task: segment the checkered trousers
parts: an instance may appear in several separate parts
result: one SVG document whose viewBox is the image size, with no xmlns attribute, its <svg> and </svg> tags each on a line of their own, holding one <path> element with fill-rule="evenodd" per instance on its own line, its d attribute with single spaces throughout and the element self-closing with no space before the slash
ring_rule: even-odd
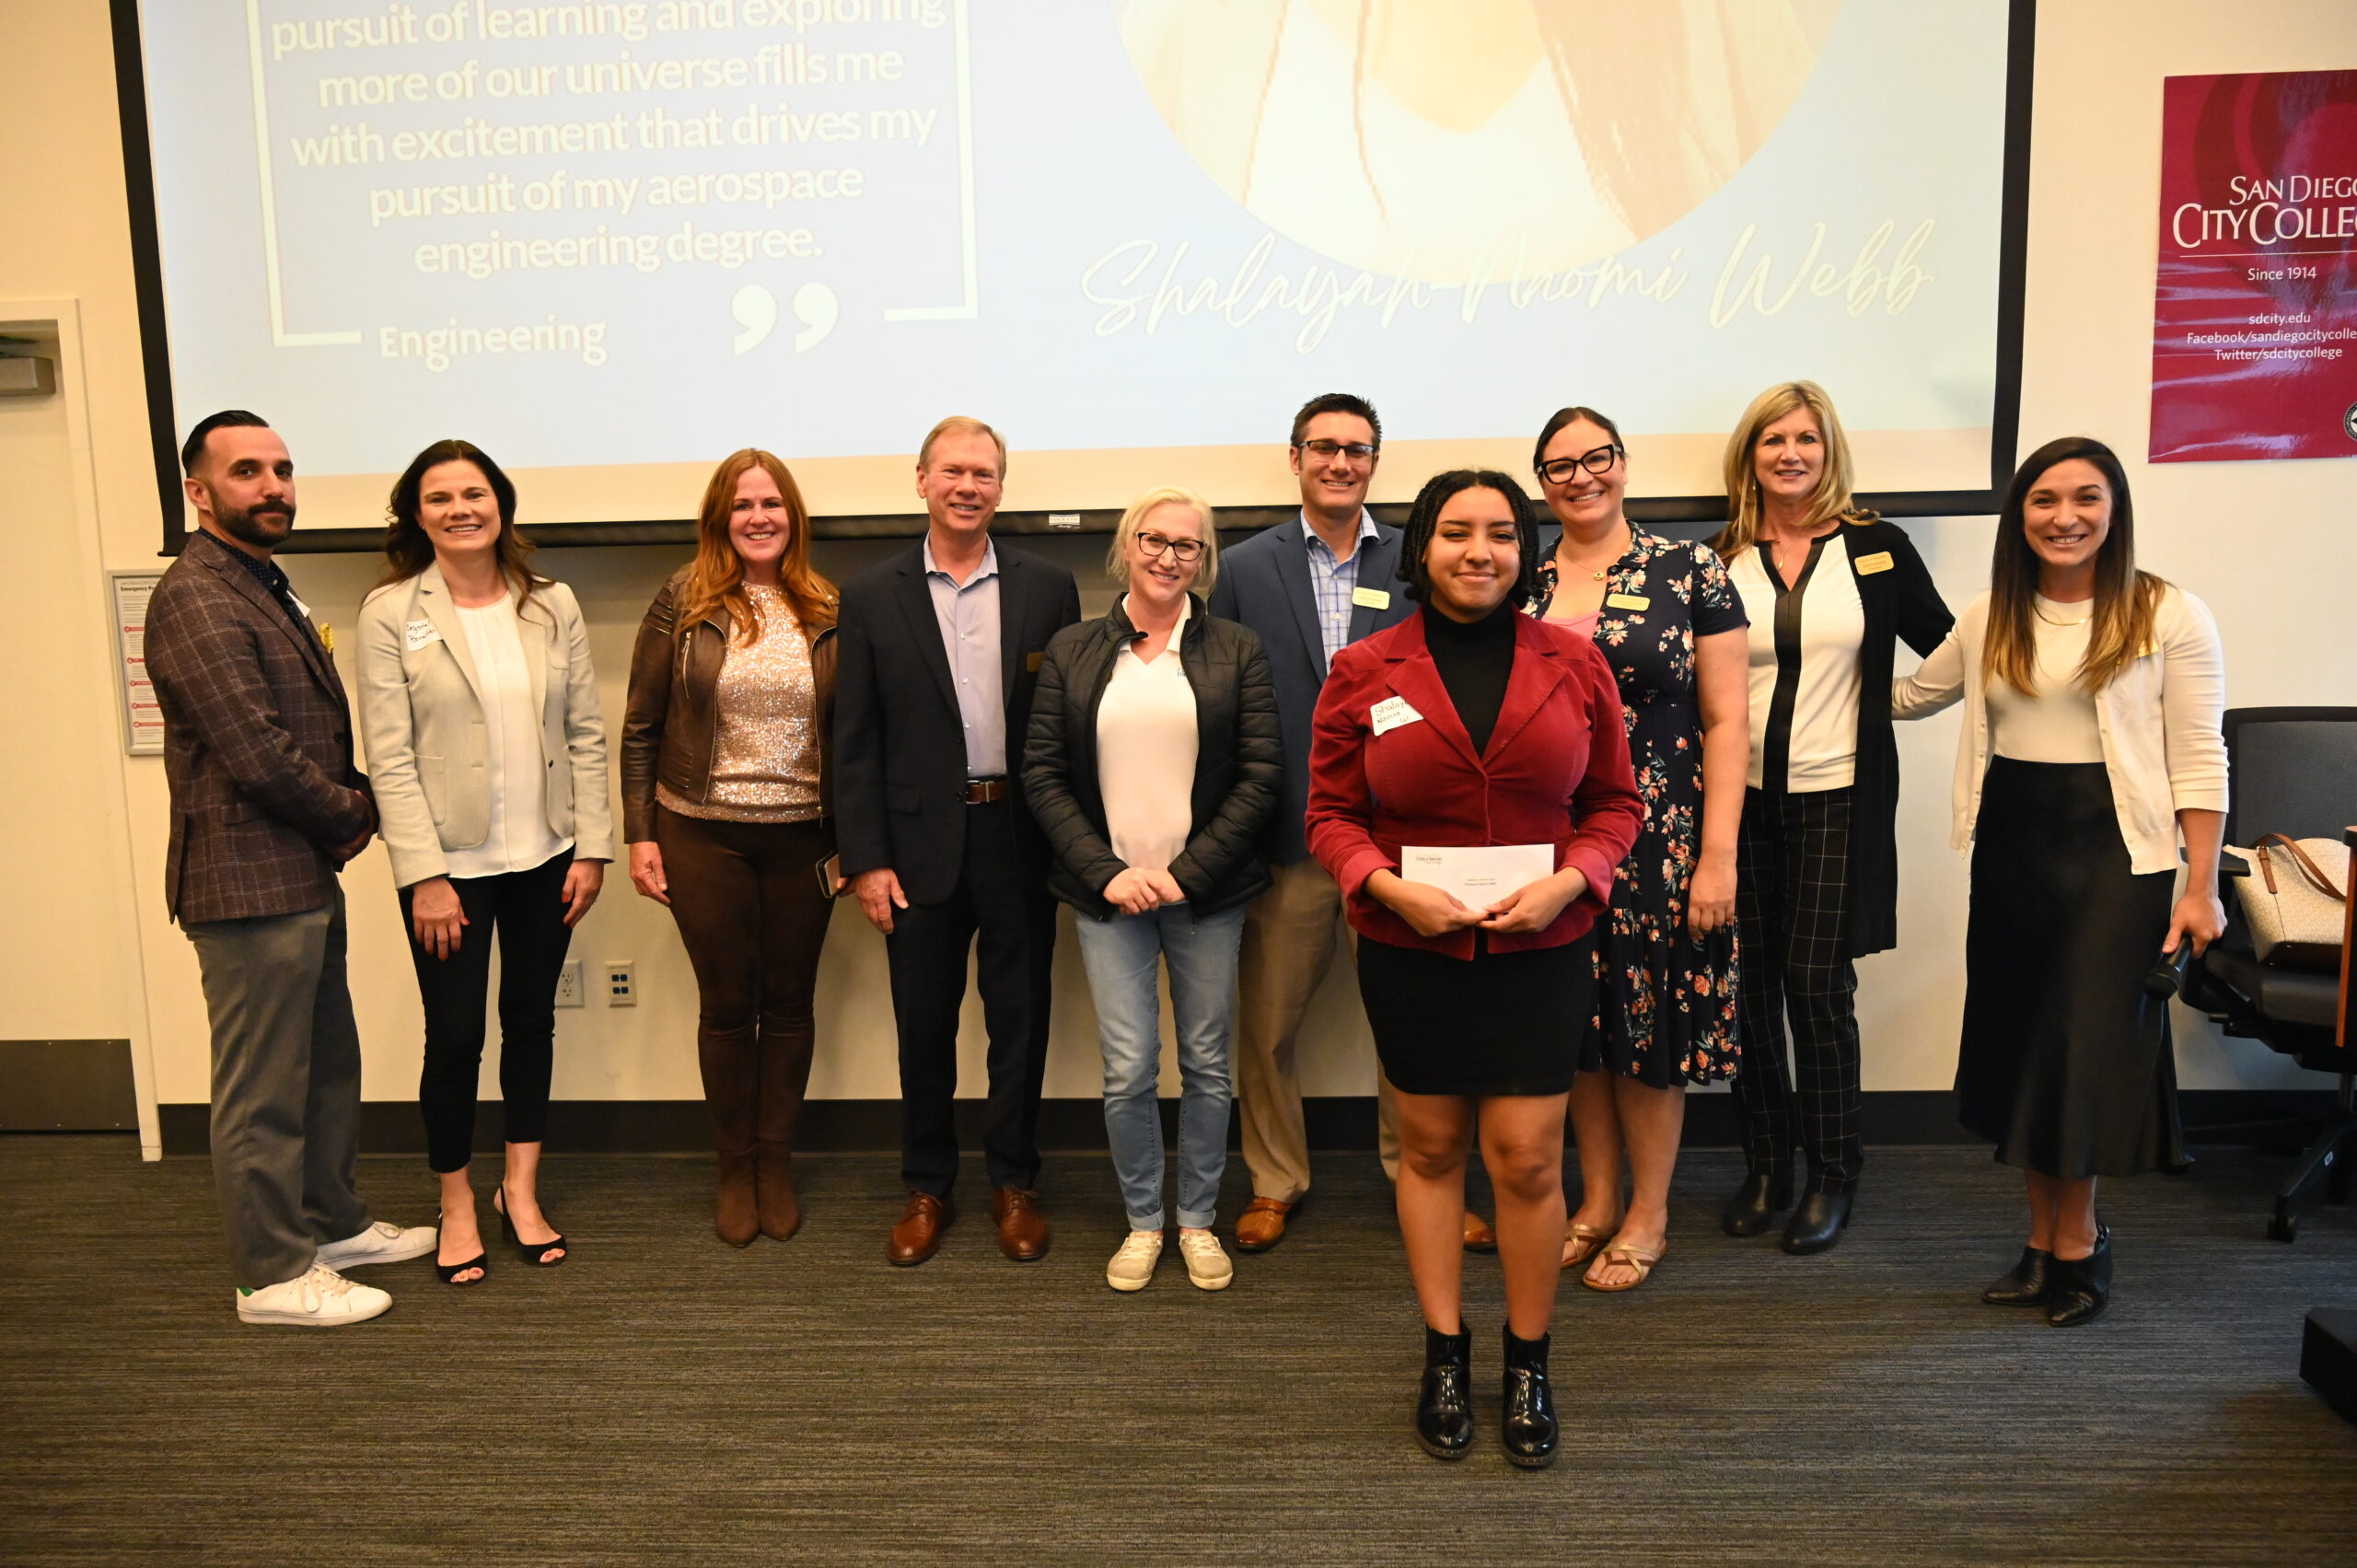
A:
<svg viewBox="0 0 2357 1568">
<path fill-rule="evenodd" d="M 1734 1086 L 1750 1169 L 1775 1176 L 1788 1167 L 1795 1145 L 1807 1155 L 1807 1191 L 1840 1192 L 1854 1188 L 1863 1160 L 1860 1042 L 1854 1010 L 1856 977 L 1846 948 L 1852 790 L 1791 794 L 1747 790 L 1738 844 L 1737 938 L 1743 957 L 1737 997 L 1743 1056 Z M 1785 1024 L 1791 1028 L 1791 1060 L 1788 1067 Z"/>
</svg>

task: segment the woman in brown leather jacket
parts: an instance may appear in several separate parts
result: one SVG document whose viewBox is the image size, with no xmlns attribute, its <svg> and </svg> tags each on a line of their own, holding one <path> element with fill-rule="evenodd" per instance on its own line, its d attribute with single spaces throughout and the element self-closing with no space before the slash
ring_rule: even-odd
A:
<svg viewBox="0 0 2357 1568">
<path fill-rule="evenodd" d="M 718 1152 L 715 1229 L 723 1240 L 742 1248 L 761 1233 L 784 1241 L 801 1223 L 789 1148 L 807 1087 L 814 1048 L 813 993 L 834 890 L 831 774 L 826 751 L 834 693 L 837 589 L 809 566 L 808 511 L 788 470 L 772 453 L 747 448 L 719 464 L 702 500 L 696 559 L 665 583 L 642 622 L 633 656 L 621 756 L 630 875 L 638 892 L 672 909 L 700 987 L 699 1059 Z"/>
</svg>

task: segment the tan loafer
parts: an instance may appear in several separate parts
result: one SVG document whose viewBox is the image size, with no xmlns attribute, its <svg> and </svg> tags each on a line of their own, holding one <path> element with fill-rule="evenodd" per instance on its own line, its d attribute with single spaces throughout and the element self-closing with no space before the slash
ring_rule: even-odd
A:
<svg viewBox="0 0 2357 1568">
<path fill-rule="evenodd" d="M 1254 1197 L 1237 1222 L 1236 1242 L 1239 1250 L 1248 1252 L 1265 1251 L 1276 1246 L 1283 1237 L 1289 1214 L 1296 1205 L 1266 1197 Z"/>
<path fill-rule="evenodd" d="M 1462 1228 L 1462 1244 L 1465 1250 L 1477 1253 L 1493 1253 L 1498 1246 L 1495 1232 L 1488 1221 L 1475 1212 L 1469 1210 L 1464 1214 Z"/>
</svg>

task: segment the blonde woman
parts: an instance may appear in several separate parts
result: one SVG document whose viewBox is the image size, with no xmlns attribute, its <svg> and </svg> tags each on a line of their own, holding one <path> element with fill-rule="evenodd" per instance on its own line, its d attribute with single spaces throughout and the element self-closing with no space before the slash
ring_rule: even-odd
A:
<svg viewBox="0 0 2357 1568">
<path fill-rule="evenodd" d="M 1131 1229 L 1107 1267 L 1108 1283 L 1125 1293 L 1149 1284 L 1164 1245 L 1164 1142 L 1158 1110 L 1157 968 L 1167 967 L 1182 1078 L 1178 1136 L 1177 1215 L 1180 1250 L 1191 1283 L 1207 1291 L 1225 1288 L 1234 1272 L 1213 1230 L 1233 1091 L 1229 1047 L 1245 904 L 1271 883 L 1256 844 L 1282 789 L 1283 759 L 1272 676 L 1260 639 L 1245 625 L 1208 615 L 1194 589 L 1209 589 L 1216 575 L 1217 544 L 1210 505 L 1189 491 L 1161 488 L 1138 498 L 1121 517 L 1108 560 L 1109 574 L 1126 589 L 1105 617 L 1062 629 L 1047 644 L 1030 714 L 1023 766 L 1024 794 L 1055 855 L 1049 890 L 1078 912 L 1077 932 L 1100 1027 L 1106 1126 Z"/>
<path fill-rule="evenodd" d="M 1723 1208 L 1722 1227 L 1736 1237 L 1762 1234 L 1793 1199 L 1794 1144 L 1805 1153 L 1806 1180 L 1781 1242 L 1787 1253 L 1810 1254 L 1833 1247 L 1848 1221 L 1863 1161 L 1861 1072 L 1853 960 L 1895 945 L 1898 768 L 1888 701 L 1896 642 L 1928 656 L 1954 621 L 1906 534 L 1854 504 L 1851 454 L 1830 400 L 1814 382 L 1782 383 L 1756 397 L 1729 441 L 1724 464 L 1730 520 L 1713 542 L 1747 616 L 1749 764 L 1737 849 L 1738 1016 L 1743 1051 L 1734 1087 L 1747 1150 L 1747 1178 Z M 1787 1069 L 1784 1024 L 1790 1017 L 1793 1065 Z"/>
<path fill-rule="evenodd" d="M 1968 987 L 1956 1085 L 1964 1125 L 2025 1174 L 2030 1219 L 2021 1260 L 1982 1294 L 1991 1305 L 2039 1307 L 2057 1328 L 2088 1322 L 2107 1306 L 2112 1268 L 2111 1235 L 2096 1215 L 2096 1180 L 2183 1162 L 2167 1002 L 2145 995 L 2141 982 L 2158 953 L 2206 948 L 2224 926 L 2216 877 L 2229 779 L 2223 733 L 2223 659 L 2214 622 L 2201 601 L 2135 566 L 2129 483 L 2116 456 L 2100 442 L 2075 436 L 2049 443 L 2025 460 L 2009 488 L 1998 525 L 1990 587 L 1913 678 L 1896 682 L 1893 705 L 1902 718 L 1967 703 L 1954 785 L 1953 842 L 1971 856 L 1971 904 L 1966 958 Z M 2183 893 L 2174 891 L 2180 833 L 2189 873 Z"/>
<path fill-rule="evenodd" d="M 476 1284 L 488 1273 L 469 1174 L 493 936 L 500 949 L 501 1088 L 506 1156 L 494 1205 L 521 1260 L 540 1267 L 563 1262 L 568 1248 L 541 1208 L 537 1181 L 550 1098 L 556 986 L 573 928 L 597 900 L 611 849 L 607 750 L 584 621 L 572 591 L 530 569 L 530 545 L 514 527 L 517 490 L 498 464 L 470 442 L 445 439 L 417 454 L 390 493 L 387 578 L 361 608 L 358 657 L 360 725 L 424 1005 L 426 1032 L 420 1093 L 430 1161 L 443 1189 L 438 1276 L 454 1286 Z"/>
<path fill-rule="evenodd" d="M 622 784 L 632 881 L 641 894 L 670 908 L 695 972 L 700 993 L 698 1054 L 717 1148 L 716 1233 L 732 1247 L 792 1237 L 802 1218 L 791 1167 L 791 1143 L 807 1089 L 814 1046 L 813 991 L 832 904 L 827 863 L 834 853 L 828 742 L 834 691 L 836 589 L 810 566 L 808 513 L 790 471 L 775 455 L 749 447 L 723 460 L 710 479 L 700 508 L 697 556 L 664 585 L 644 619 L 633 653 L 622 749 Z"/>
</svg>

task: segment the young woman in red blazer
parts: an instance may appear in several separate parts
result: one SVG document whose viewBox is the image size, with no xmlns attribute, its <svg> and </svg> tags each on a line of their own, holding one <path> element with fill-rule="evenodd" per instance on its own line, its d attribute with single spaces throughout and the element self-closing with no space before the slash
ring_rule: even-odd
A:
<svg viewBox="0 0 2357 1568">
<path fill-rule="evenodd" d="M 1590 641 L 1517 613 L 1534 590 L 1540 556 L 1531 502 L 1504 473 L 1467 470 L 1436 476 L 1417 497 L 1402 541 L 1399 573 L 1422 613 L 1343 650 L 1333 662 L 1314 717 L 1307 824 L 1308 845 L 1339 884 L 1359 946 L 1359 981 L 1380 1058 L 1397 1093 L 1403 1151 L 1397 1190 L 1399 1221 L 1426 1325 L 1427 1364 L 1414 1424 L 1419 1441 L 1438 1458 L 1460 1458 L 1470 1444 L 1469 1336 L 1461 1320 L 1463 1174 L 1476 1124 L 1497 1197 L 1499 1251 L 1506 1289 L 1504 1445 L 1511 1461 L 1529 1469 L 1551 1462 L 1559 1442 L 1545 1359 L 1565 1218 L 1561 1167 L 1567 1095 L 1593 1009 L 1592 930 L 1643 822 L 1613 675 Z M 1555 871 L 1475 907 L 1437 885 L 1402 877 L 1402 847 L 1542 846 Z"/>
</svg>

